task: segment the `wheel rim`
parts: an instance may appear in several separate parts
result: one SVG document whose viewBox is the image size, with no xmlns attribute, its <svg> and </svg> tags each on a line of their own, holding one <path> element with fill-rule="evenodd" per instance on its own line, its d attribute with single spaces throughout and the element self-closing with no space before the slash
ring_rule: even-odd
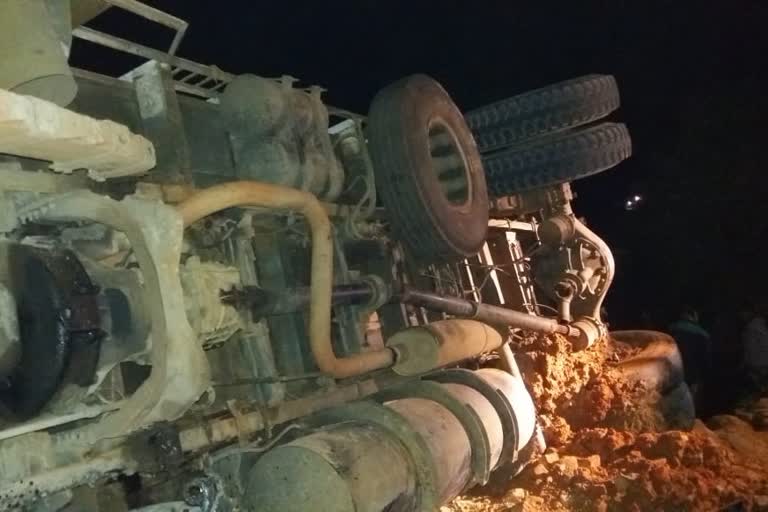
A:
<svg viewBox="0 0 768 512">
<path fill-rule="evenodd" d="M 455 206 L 461 206 L 467 204 L 471 196 L 471 182 L 466 161 L 454 134 L 448 125 L 440 119 L 431 121 L 428 130 L 429 149 L 434 171 L 442 191 L 448 202 Z"/>
</svg>

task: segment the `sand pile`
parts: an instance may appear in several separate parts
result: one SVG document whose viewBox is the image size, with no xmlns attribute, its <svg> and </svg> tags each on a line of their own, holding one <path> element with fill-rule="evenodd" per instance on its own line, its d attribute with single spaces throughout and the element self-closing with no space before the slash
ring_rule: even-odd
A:
<svg viewBox="0 0 768 512">
<path fill-rule="evenodd" d="M 457 500 L 442 509 L 446 512 L 547 511 L 661 511 L 768 510 L 768 432 L 756 432 L 746 417 L 723 416 L 713 418 L 707 426 L 697 420 L 690 432 L 677 429 L 691 426 L 690 419 L 675 409 L 676 397 L 668 392 L 663 396 L 639 383 L 628 383 L 615 368 L 615 363 L 633 354 L 638 349 L 615 342 L 602 342 L 588 351 L 572 354 L 566 340 L 558 337 L 539 337 L 524 340 L 515 348 L 521 368 L 538 408 L 542 427 L 548 446 L 521 474 L 508 481 L 493 483 Z"/>
<path fill-rule="evenodd" d="M 612 427 L 642 432 L 664 430 L 671 424 L 677 427 L 685 426 L 670 411 L 664 398 L 655 391 L 638 382 L 629 382 L 615 366 L 616 362 L 629 358 L 641 349 L 621 343 L 602 340 L 589 350 L 572 353 L 569 342 L 561 336 L 536 336 L 519 341 L 514 348 L 520 369 L 536 404 L 546 441 L 549 446 L 559 446 L 567 442 L 572 430 L 596 426 Z"/>
</svg>

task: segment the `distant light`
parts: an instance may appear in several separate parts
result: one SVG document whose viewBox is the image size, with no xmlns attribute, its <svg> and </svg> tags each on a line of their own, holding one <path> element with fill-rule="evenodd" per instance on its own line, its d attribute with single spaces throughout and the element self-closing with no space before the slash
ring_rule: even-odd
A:
<svg viewBox="0 0 768 512">
<path fill-rule="evenodd" d="M 624 208 L 629 211 L 634 210 L 642 203 L 643 197 L 637 194 L 635 194 L 626 200 L 624 204 Z"/>
</svg>

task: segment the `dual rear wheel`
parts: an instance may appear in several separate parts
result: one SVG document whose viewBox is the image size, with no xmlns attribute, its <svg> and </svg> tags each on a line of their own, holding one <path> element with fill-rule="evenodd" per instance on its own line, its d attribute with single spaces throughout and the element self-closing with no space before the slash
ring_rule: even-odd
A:
<svg viewBox="0 0 768 512">
<path fill-rule="evenodd" d="M 376 174 L 376 185 L 395 238 L 401 242 L 411 257 L 423 263 L 453 262 L 476 254 L 485 242 L 488 219 L 489 197 L 503 197 L 538 188 L 544 188 L 591 175 L 612 167 L 631 155 L 631 142 L 625 125 L 605 123 L 583 127 L 609 114 L 619 106 L 618 90 L 613 76 L 590 75 L 545 87 L 462 114 L 446 92 L 436 81 L 424 75 L 413 75 L 384 88 L 374 99 L 368 117 L 369 148 Z"/>
</svg>

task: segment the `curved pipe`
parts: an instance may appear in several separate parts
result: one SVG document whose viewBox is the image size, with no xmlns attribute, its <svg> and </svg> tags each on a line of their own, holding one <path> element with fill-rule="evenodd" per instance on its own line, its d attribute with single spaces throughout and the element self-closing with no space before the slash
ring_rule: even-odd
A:
<svg viewBox="0 0 768 512">
<path fill-rule="evenodd" d="M 613 280 L 615 272 L 615 261 L 612 253 L 605 241 L 592 231 L 584 224 L 574 217 L 573 220 L 576 234 L 592 243 L 597 248 L 600 255 L 604 260 L 604 265 L 603 267 L 604 275 L 602 284 L 597 296 L 593 302 L 592 317 L 596 319 L 600 319 L 600 312 L 603 301 Z"/>
<path fill-rule="evenodd" d="M 309 225 L 312 239 L 310 310 L 309 326 L 311 350 L 319 370 L 336 378 L 350 377 L 390 366 L 394 363 L 394 353 L 388 349 L 351 355 L 343 358 L 338 358 L 333 351 L 331 340 L 331 300 L 333 269 L 333 246 L 330 221 L 323 207 L 313 194 L 282 186 L 250 181 L 236 181 L 210 187 L 197 193 L 177 206 L 185 227 L 211 214 L 232 207 L 247 206 L 296 211 L 304 215 Z"/>
<path fill-rule="evenodd" d="M 335 201 L 341 193 L 345 176 L 343 169 L 339 163 L 335 159 L 335 157 L 331 151 L 330 157 L 332 160 L 327 163 L 327 183 L 326 190 L 324 194 L 324 199 L 330 202 Z"/>
</svg>

